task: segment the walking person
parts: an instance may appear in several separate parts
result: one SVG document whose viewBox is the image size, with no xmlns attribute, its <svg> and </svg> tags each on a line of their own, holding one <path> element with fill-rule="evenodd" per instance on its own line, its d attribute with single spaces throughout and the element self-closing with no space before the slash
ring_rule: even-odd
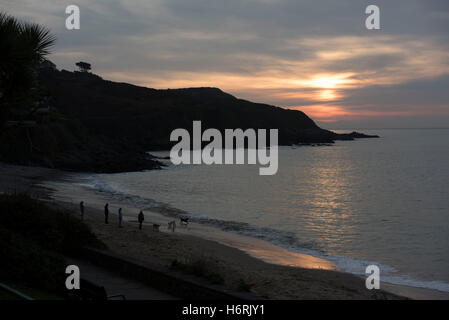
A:
<svg viewBox="0 0 449 320">
<path fill-rule="evenodd" d="M 138 215 L 139 229 L 142 229 L 142 224 L 144 220 L 144 215 L 142 211 L 140 211 L 140 213 Z"/>
<path fill-rule="evenodd" d="M 105 224 L 109 224 L 108 223 L 109 209 L 108 208 L 109 204 L 107 202 L 104 208 L 105 220 Z"/>
<path fill-rule="evenodd" d="M 119 228 L 123 227 L 122 226 L 122 219 L 123 217 L 122 212 L 122 208 L 119 208 L 118 213 L 119 224 Z"/>
<path fill-rule="evenodd" d="M 81 220 L 85 219 L 84 218 L 84 201 L 81 201 L 80 204 L 80 210 Z"/>
</svg>

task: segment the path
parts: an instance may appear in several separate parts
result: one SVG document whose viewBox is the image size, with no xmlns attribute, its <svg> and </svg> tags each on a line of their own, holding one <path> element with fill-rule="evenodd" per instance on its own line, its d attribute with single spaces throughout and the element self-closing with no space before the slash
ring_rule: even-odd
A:
<svg viewBox="0 0 449 320">
<path fill-rule="evenodd" d="M 119 294 L 123 294 L 127 300 L 175 300 L 177 298 L 142 284 L 134 280 L 128 279 L 102 268 L 95 266 L 89 262 L 70 258 L 66 258 L 68 262 L 79 267 L 81 278 L 88 280 L 94 284 L 105 288 L 108 296 Z"/>
</svg>

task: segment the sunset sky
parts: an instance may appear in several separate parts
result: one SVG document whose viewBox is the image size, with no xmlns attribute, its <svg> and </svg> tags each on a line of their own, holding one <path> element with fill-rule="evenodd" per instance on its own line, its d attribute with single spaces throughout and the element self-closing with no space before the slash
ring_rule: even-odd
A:
<svg viewBox="0 0 449 320">
<path fill-rule="evenodd" d="M 74 70 L 76 61 L 90 61 L 94 72 L 103 78 L 156 88 L 169 88 L 203 86 L 218 87 L 240 98 L 303 110 L 324 128 L 449 127 L 449 0 L 409 0 L 405 1 L 375 0 L 369 1 L 353 0 L 120 0 L 2 0 L 1 9 L 17 17 L 46 25 L 59 38 L 50 59 L 61 69 Z M 79 5 L 81 12 L 81 30 L 68 31 L 65 27 L 65 7 L 72 4 Z M 370 4 L 379 5 L 381 13 L 381 30 L 366 30 L 365 25 L 365 7 Z"/>
</svg>

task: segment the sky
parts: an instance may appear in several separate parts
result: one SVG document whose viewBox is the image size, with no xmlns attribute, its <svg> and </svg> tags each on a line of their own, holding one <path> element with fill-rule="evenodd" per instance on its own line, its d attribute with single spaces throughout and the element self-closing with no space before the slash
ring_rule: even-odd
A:
<svg viewBox="0 0 449 320">
<path fill-rule="evenodd" d="M 58 38 L 50 58 L 60 69 L 74 70 L 76 61 L 85 61 L 92 64 L 92 71 L 106 79 L 155 88 L 217 87 L 239 98 L 304 111 L 322 127 L 327 129 L 449 127 L 449 0 L 443 0 L 168 0 L 1 0 L 0 10 L 5 11 L 21 19 L 46 25 Z M 368 30 L 365 26 L 365 8 L 372 3 L 380 8 L 380 30 Z M 80 30 L 67 30 L 65 7 L 76 4 L 80 9 Z"/>
</svg>

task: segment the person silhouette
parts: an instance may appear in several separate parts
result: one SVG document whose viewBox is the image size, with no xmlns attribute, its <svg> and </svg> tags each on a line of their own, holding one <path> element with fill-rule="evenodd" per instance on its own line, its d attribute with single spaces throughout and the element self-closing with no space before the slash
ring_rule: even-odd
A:
<svg viewBox="0 0 449 320">
<path fill-rule="evenodd" d="M 109 209 L 108 208 L 109 204 L 107 202 L 104 208 L 105 220 L 105 224 L 109 224 L 108 223 Z"/>
<path fill-rule="evenodd" d="M 81 220 L 83 220 L 84 216 L 84 201 L 81 201 L 80 204 L 80 210 Z"/>
<path fill-rule="evenodd" d="M 142 224 L 144 220 L 144 215 L 142 211 L 140 211 L 140 213 L 138 215 L 139 229 L 142 229 Z"/>
<path fill-rule="evenodd" d="M 121 229 L 122 225 L 122 219 L 123 217 L 122 212 L 122 208 L 119 208 L 118 212 L 119 226 Z"/>
</svg>

